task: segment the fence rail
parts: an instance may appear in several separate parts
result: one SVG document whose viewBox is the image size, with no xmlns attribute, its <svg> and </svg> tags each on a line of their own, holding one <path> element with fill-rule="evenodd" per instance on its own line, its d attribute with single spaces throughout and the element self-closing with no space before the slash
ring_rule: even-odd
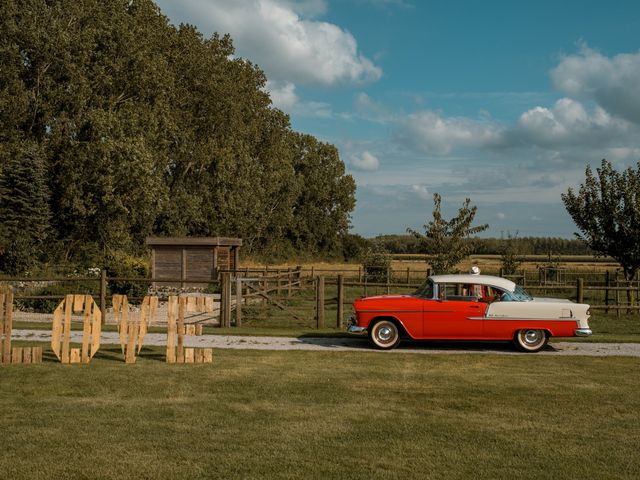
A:
<svg viewBox="0 0 640 480">
<path fill-rule="evenodd" d="M 17 277 L 0 279 L 0 283 L 16 284 L 15 300 L 24 302 L 39 300 L 62 300 L 66 294 L 37 294 L 27 286 L 31 282 L 51 284 L 72 283 L 83 284 L 89 294 L 99 297 L 98 305 L 105 321 L 109 295 L 117 285 L 136 285 L 145 295 L 151 287 L 171 286 L 179 292 L 188 289 L 199 291 L 207 290 L 219 298 L 219 326 L 241 326 L 253 317 L 270 317 L 264 312 L 270 309 L 279 311 L 281 317 L 289 317 L 314 328 L 321 328 L 330 323 L 337 328 L 342 328 L 345 317 L 350 314 L 348 306 L 358 297 L 373 294 L 399 292 L 409 293 L 422 285 L 423 279 L 416 276 L 416 272 L 427 274 L 430 270 L 400 269 L 388 269 L 385 281 L 369 281 L 363 268 L 356 269 L 304 269 L 300 267 L 281 268 L 245 268 L 221 271 L 218 279 L 205 280 L 201 279 L 167 278 L 109 277 L 104 270 L 99 277 Z M 625 312 L 637 312 L 640 308 L 637 300 L 640 295 L 640 282 L 625 282 L 609 271 L 605 272 L 595 281 L 593 276 L 575 277 L 570 283 L 565 276 L 564 283 L 551 283 L 545 278 L 522 271 L 520 275 L 510 276 L 532 293 L 558 292 L 560 296 L 582 303 L 590 304 L 592 310 L 614 312 L 619 316 Z M 335 314 L 335 323 L 327 320 Z M 129 299 L 143 298 L 132 294 Z"/>
</svg>

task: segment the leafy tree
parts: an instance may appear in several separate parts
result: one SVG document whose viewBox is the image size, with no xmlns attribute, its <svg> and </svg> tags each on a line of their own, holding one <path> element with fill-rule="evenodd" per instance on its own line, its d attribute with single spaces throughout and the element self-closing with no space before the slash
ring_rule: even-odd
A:
<svg viewBox="0 0 640 480">
<path fill-rule="evenodd" d="M 391 264 L 391 257 L 380 243 L 374 242 L 372 246 L 368 248 L 364 256 L 363 264 L 363 268 L 366 281 L 371 282 L 385 282 L 390 279 L 389 275 Z"/>
<path fill-rule="evenodd" d="M 24 142 L 13 146 L 14 155 L 7 159 L 3 159 L 5 167 L 0 175 L 0 237 L 0 270 L 13 274 L 23 273 L 42 260 L 47 239 L 50 229 L 50 213 L 48 203 L 49 192 L 46 185 L 43 152 L 34 143 Z"/>
<path fill-rule="evenodd" d="M 576 193 L 571 187 L 562 196 L 562 201 L 580 232 L 575 235 L 587 244 L 597 254 L 610 256 L 621 264 L 626 281 L 633 280 L 640 265 L 640 194 L 640 162 L 634 170 L 631 166 L 622 172 L 616 171 L 608 160 L 603 159 L 600 168 L 596 169 L 596 176 L 588 165 L 585 172 L 585 181 Z"/>
<path fill-rule="evenodd" d="M 513 235 L 509 232 L 507 232 L 507 238 L 503 243 L 501 250 L 501 267 L 504 275 L 514 275 L 522 262 L 522 260 L 519 254 L 519 245 L 517 242 L 518 231 Z"/>
<path fill-rule="evenodd" d="M 457 215 L 450 220 L 444 219 L 441 213 L 441 196 L 435 192 L 434 199 L 433 219 L 424 225 L 425 234 L 407 228 L 408 233 L 412 234 L 421 241 L 424 251 L 431 256 L 427 259 L 435 273 L 449 273 L 453 271 L 458 263 L 471 254 L 473 247 L 470 237 L 487 229 L 489 224 L 471 226 L 477 211 L 477 206 L 470 206 L 470 198 L 465 200 Z"/>
</svg>

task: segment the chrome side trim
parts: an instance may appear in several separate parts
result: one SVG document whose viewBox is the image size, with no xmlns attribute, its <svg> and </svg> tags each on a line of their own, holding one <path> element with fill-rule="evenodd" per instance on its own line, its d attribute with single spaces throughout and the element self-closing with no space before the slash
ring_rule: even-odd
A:
<svg viewBox="0 0 640 480">
<path fill-rule="evenodd" d="M 533 318 L 511 317 L 470 317 L 476 319 L 490 320 L 503 321 L 550 321 L 571 322 L 576 323 L 576 318 L 546 318 L 548 319 L 540 318 Z"/>
<path fill-rule="evenodd" d="M 588 336 L 592 335 L 592 330 L 589 328 L 579 328 L 575 330 L 575 335 L 578 336 Z"/>
<path fill-rule="evenodd" d="M 401 310 L 397 309 L 391 310 L 375 310 L 377 309 L 372 310 L 368 310 L 360 309 L 359 312 L 376 313 L 394 313 L 398 312 L 409 313 L 420 313 L 424 311 L 422 310 Z"/>
</svg>

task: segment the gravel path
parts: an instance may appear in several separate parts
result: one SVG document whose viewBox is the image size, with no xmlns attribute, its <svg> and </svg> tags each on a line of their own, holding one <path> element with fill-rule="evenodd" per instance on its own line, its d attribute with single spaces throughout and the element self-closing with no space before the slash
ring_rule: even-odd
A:
<svg viewBox="0 0 640 480">
<path fill-rule="evenodd" d="M 368 341 L 362 338 L 278 337 L 207 335 L 201 336 L 184 336 L 184 344 L 188 347 L 207 347 L 233 349 L 279 350 L 349 351 L 377 351 L 370 348 Z M 449 354 L 485 354 L 528 355 L 515 351 L 510 343 L 492 342 L 404 342 L 392 352 L 380 352 L 386 353 Z M 536 355 L 614 356 L 640 357 L 640 343 L 597 343 L 575 342 L 554 342 Z M 41 330 L 13 330 L 13 340 L 24 340 L 50 342 L 50 332 Z M 162 346 L 166 344 L 166 334 L 148 333 L 145 337 L 144 345 Z M 102 332 L 101 341 L 102 345 L 119 344 L 118 334 L 114 332 Z M 82 331 L 72 331 L 71 342 L 82 343 Z"/>
</svg>

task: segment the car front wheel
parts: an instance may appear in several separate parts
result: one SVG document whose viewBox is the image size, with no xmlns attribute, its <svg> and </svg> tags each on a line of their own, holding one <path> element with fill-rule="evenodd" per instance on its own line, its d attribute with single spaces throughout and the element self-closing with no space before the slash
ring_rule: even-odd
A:
<svg viewBox="0 0 640 480">
<path fill-rule="evenodd" d="M 544 330 L 532 329 L 524 329 L 516 332 L 514 342 L 518 349 L 525 352 L 535 352 L 539 351 L 547 344 L 548 336 Z"/>
<path fill-rule="evenodd" d="M 369 331 L 369 338 L 374 347 L 385 350 L 392 349 L 398 345 L 400 341 L 400 334 L 397 326 L 391 320 L 380 320 L 371 327 Z"/>
</svg>

